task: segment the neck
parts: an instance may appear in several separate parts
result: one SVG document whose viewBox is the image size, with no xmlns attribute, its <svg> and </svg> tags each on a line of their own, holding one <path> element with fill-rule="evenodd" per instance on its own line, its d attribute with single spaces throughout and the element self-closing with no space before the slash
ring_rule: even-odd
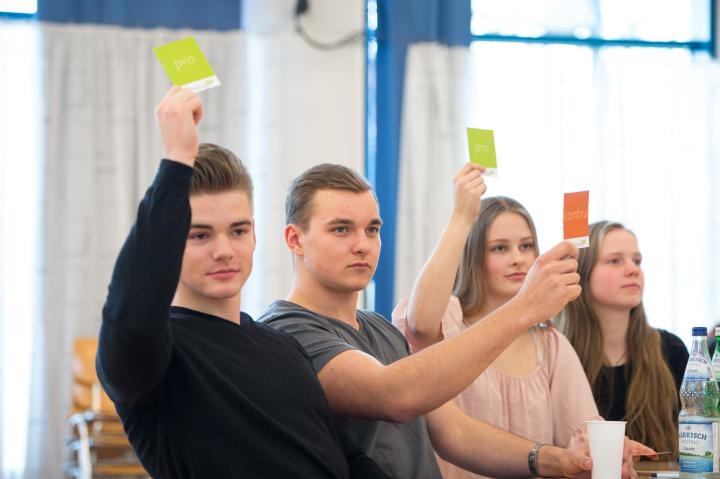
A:
<svg viewBox="0 0 720 479">
<path fill-rule="evenodd" d="M 311 287 L 296 279 L 296 280 L 290 293 L 286 299 L 292 302 L 316 313 L 342 321 L 356 328 L 356 330 L 359 326 L 356 315 L 356 310 L 358 298 L 358 291 L 342 292 L 325 288 L 319 286 Z"/>
<path fill-rule="evenodd" d="M 629 325 L 630 315 L 630 310 L 626 309 L 609 308 L 595 305 L 594 309 L 598 319 L 603 336 L 603 350 L 606 358 L 610 365 L 619 365 L 625 363 L 627 352 L 627 333 Z"/>
<path fill-rule="evenodd" d="M 187 308 L 207 314 L 213 315 L 238 324 L 240 323 L 240 317 L 241 297 L 240 293 L 233 297 L 225 299 L 219 299 L 204 297 L 183 292 L 177 291 L 172 303 L 172 305 Z"/>
</svg>

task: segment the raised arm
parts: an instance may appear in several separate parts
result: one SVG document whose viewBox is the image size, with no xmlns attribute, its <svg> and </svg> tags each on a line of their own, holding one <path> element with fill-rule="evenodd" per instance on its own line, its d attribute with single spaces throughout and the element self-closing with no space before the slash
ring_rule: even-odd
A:
<svg viewBox="0 0 720 479">
<path fill-rule="evenodd" d="M 404 422 L 433 410 L 456 396 L 481 374 L 516 337 L 533 325 L 546 320 L 558 312 L 567 302 L 576 298 L 580 292 L 576 260 L 577 248 L 568 242 L 562 242 L 538 258 L 530 270 L 521 291 L 507 303 L 462 333 L 388 365 L 384 365 L 371 356 L 354 349 L 337 354 L 320 369 L 318 376 L 326 394 L 331 411 L 339 415 Z"/>
<path fill-rule="evenodd" d="M 407 326 L 406 335 L 414 350 L 419 350 L 442 339 L 441 319 L 446 309 L 463 249 L 470 230 L 480 211 L 481 198 L 487 188 L 481 175 L 485 168 L 472 163 L 466 163 L 455 177 L 454 210 L 431 256 L 425 264 L 414 285 L 407 307 Z"/>
<path fill-rule="evenodd" d="M 179 279 L 183 253 L 191 218 L 189 195 L 192 167 L 198 148 L 196 125 L 202 115 L 202 105 L 198 97 L 186 90 L 174 86 L 159 105 L 156 112 L 159 128 L 165 147 L 165 155 L 170 161 L 164 159 L 153 182 L 140 204 L 137 219 L 120 252 L 116 262 L 104 308 L 96 363 L 99 377 L 112 399 L 123 404 L 133 404 L 139 401 L 160 381 L 171 356 L 172 339 L 168 329 L 169 310 Z"/>
</svg>

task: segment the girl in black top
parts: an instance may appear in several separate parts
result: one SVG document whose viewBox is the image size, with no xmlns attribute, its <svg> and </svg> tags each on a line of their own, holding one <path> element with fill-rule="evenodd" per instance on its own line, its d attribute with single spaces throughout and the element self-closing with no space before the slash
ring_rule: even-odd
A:
<svg viewBox="0 0 720 479">
<path fill-rule="evenodd" d="M 627 436 L 660 451 L 671 451 L 676 458 L 678 448 L 677 416 L 679 409 L 679 387 L 689 355 L 684 343 L 676 336 L 666 331 L 654 329 L 648 324 L 642 302 L 644 279 L 641 263 L 642 258 L 635 235 L 618 223 L 603 221 L 590 225 L 590 247 L 580 250 L 578 270 L 583 291 L 580 297 L 567 305 L 557 321 L 559 327 L 576 349 L 592 387 L 599 411 L 607 420 L 627 420 Z"/>
</svg>

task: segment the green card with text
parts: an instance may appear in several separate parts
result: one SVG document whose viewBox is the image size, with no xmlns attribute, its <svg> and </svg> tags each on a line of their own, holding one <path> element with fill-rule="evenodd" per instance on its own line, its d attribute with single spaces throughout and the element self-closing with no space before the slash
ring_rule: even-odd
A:
<svg viewBox="0 0 720 479">
<path fill-rule="evenodd" d="M 496 154 L 493 131 L 473 128 L 467 128 L 468 143 L 469 149 L 470 161 L 485 167 L 488 171 L 484 172 L 486 176 L 497 176 L 497 165 Z"/>
<path fill-rule="evenodd" d="M 220 85 L 219 80 L 193 37 L 187 37 L 162 46 L 154 48 L 153 50 L 173 84 L 185 87 L 197 93 Z"/>
</svg>

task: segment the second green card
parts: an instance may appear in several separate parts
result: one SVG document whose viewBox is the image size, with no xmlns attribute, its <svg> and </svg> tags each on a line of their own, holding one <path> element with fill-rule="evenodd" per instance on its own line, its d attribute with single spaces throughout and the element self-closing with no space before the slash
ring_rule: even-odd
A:
<svg viewBox="0 0 720 479">
<path fill-rule="evenodd" d="M 469 149 L 470 161 L 485 167 L 487 170 L 485 175 L 490 176 L 497 176 L 497 165 L 496 154 L 493 131 L 473 128 L 467 128 L 468 143 Z"/>
</svg>

